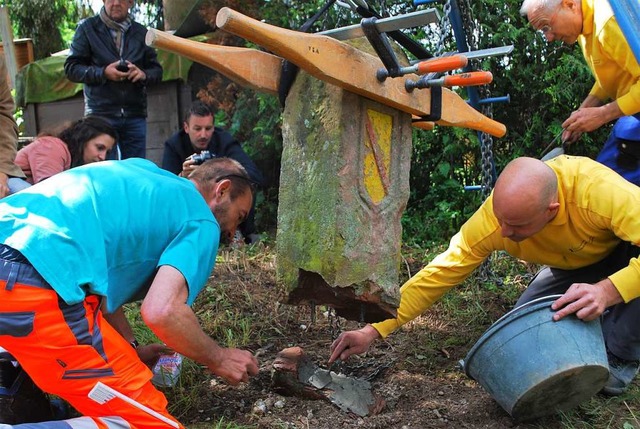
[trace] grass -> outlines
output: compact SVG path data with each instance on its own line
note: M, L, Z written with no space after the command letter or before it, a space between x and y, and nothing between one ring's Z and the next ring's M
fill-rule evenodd
M274 282L275 252L269 246L259 245L220 253L211 283L201 295L193 307L204 330L225 347L241 347L255 352L282 339L294 327L313 324L309 309L279 304L278 299L283 293ZM503 254L497 254L492 259L490 276L474 274L461 285L451 290L426 313L404 327L390 338L389 347L407 350L405 361L396 363L396 369L418 365L426 371L454 378L466 377L452 366L444 367L433 356L466 352L492 323L512 308L538 267L529 265ZM526 427L534 429L560 428L567 429L640 428L640 387L635 382L626 394L617 398L595 397L571 411L535 422ZM213 398L208 385L216 381L197 364L185 358L180 381L176 387L165 392L169 400L171 412L183 421L198 421L197 417L211 400L224 403L228 390ZM407 279L443 249L438 246L429 249L407 248L404 253L402 280ZM138 305L129 305L126 311L141 344L158 340L140 321ZM258 426L243 426L224 416L217 416L206 421L189 424L188 428L252 429ZM319 306L314 310L316 317L321 317L325 307Z
M238 425L232 422L227 422L223 417L219 421L215 422L208 422L200 423L188 426L189 429L254 429L256 426L250 426Z
M488 278L479 275L477 271L461 285L451 290L427 312L403 328L411 332L411 344L427 343L431 348L445 350L452 347L461 347L468 350L489 326L503 314L511 309L539 267L519 261L505 254L494 254L490 265L491 273ZM640 429L640 384L637 379L623 396L610 398L598 395L574 409L556 416L545 418L531 424L530 428L545 429L552 427L567 429ZM405 256L405 260L412 261L415 268L411 274L415 272L441 251L440 247L424 252L414 248L410 254ZM417 353L414 359L420 359L421 354ZM437 332L446 332L439 336ZM423 336L416 338L423 331ZM430 370L437 369L431 366Z

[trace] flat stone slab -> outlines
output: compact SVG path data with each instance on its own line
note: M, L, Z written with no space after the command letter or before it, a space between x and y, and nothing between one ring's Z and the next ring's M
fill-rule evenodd
M309 399L319 400L326 400L334 404L343 411L353 413L361 417L378 414L385 407L385 400L372 393L371 386L368 381L351 377L322 368L313 363L300 347L290 347L279 352L273 363L272 380L274 391L287 396L297 396Z

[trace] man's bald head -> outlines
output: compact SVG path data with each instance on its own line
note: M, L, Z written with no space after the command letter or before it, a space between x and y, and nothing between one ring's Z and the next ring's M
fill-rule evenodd
M496 183L493 195L493 208L496 216L501 225L503 236L518 241L525 239L542 229L556 214L559 206L557 192L557 178L555 172L542 161L532 158L521 157L511 161L505 168Z

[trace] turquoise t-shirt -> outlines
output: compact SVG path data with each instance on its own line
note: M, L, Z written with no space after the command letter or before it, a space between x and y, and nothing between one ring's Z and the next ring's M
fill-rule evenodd
M19 250L68 305L81 302L88 293L106 297L107 311L111 312L123 304L144 297L158 266L169 265L181 272L185 278L189 289L188 304L192 304L205 283L213 268L220 238L220 228L209 207L193 183L164 170L147 160L134 158L122 161L106 161L75 168L56 175L12 196L0 200L0 242Z

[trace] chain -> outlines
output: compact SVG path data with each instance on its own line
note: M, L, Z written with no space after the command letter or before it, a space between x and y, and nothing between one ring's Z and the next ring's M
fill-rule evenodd
M311 325L315 325L316 319L316 304L314 300L310 300L309 304L310 310L310 317Z
M447 36L449 35L451 26L450 19L451 9L451 0L447 0L443 8L444 13L441 17L439 23L439 39L437 43L434 57L438 57L442 55L444 48L444 42Z
M485 132L481 132L479 137L480 143L481 159L482 191L483 201L489 196L493 187L495 176L494 170L493 147L493 139L491 135ZM458 0L464 3L460 9L468 46L470 50L477 50L481 29L476 26L472 14L472 8L469 0ZM481 265L478 270L478 278L481 280L488 280L493 279L493 275L491 271L491 257L488 257ZM483 105L481 110L484 115L490 118L493 117L492 105L489 103ZM486 86L478 88L482 98L490 98L490 92Z
M332 343L339 336L342 331L342 327L340 326L340 322L339 317L336 312L334 308L329 306L327 313L328 321Z
M486 200L493 188L494 182L494 169L493 146L493 139L491 135L483 131L480 136L481 150L482 187L483 200ZM491 255L483 262L479 268L478 276L482 280L489 280L494 277L491 268ZM493 118L493 111L491 103L487 103L482 106L482 113L489 118ZM484 87L482 97L487 99L490 95L490 91Z
M478 40L480 35L479 32L482 28L477 27L473 19L472 9L469 0L461 0L464 2L464 6L458 8L461 12L461 19L462 19L468 46L472 51L478 49Z
M493 147L493 139L491 135L483 131L480 136L481 144L481 157L482 179L482 185L483 199L487 198L493 188L494 180L494 170ZM492 104L488 103L482 106L482 113L489 118L493 118ZM485 90L482 98L487 98L489 91Z

